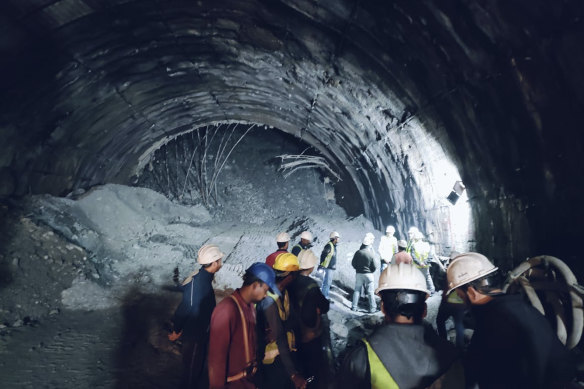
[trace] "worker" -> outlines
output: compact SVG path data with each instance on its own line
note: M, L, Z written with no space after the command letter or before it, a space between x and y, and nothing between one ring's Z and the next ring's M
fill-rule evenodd
M298 243L292 248L291 253L295 255L296 256L298 256L302 250L305 250L311 247L311 245L313 238L312 234L308 231L303 231L300 236L300 242Z
M422 272L426 279L427 285L431 295L435 294L435 287L430 272L430 267L431 265L429 260L430 246L428 243L423 240L423 234L413 226L415 230L410 236L411 236L407 251L411 255L416 266Z
M436 325L439 336L444 339L448 339L446 329L446 320L451 316L453 321L456 335L455 344L461 351L463 349L465 344L464 333L464 324L463 320L465 315L468 311L468 308L462 299L457 294L456 290L453 290L448 293L449 289L447 280L445 278L441 302L436 319ZM450 255L450 260L454 259L457 256L461 254L457 252L452 252Z
M278 248L276 251L267 256L265 263L272 267L275 261L275 259L279 254L286 253L288 249L289 245L290 238L289 234L285 232L281 232L276 236L276 240Z
M373 274L376 270L376 266L372 248L375 238L372 233L367 233L363 239L361 247L354 255L352 261L352 265L356 272L356 278L351 310L357 311L361 290L363 287L369 302L369 313L373 313L377 312L377 308L374 295L374 278Z
M256 319L255 304L263 300L269 290L274 291L277 287L275 283L275 274L271 267L263 263L258 262L251 265L246 271L243 277L243 285L218 304L212 314L208 358L209 369L208 370L210 389L236 388L245 389L255 389L254 376L257 369L256 352Z
M294 311L299 315L300 330L297 338L299 363L304 377L315 377L309 388L326 388L328 380L328 364L326 349L330 342L324 341L324 336L328 336L323 325L323 316L329 311L329 301L323 295L316 281L309 276L317 264L319 258L309 249L301 252L298 258L299 262L300 273L297 278L293 281L288 289L290 296L290 300L294 307Z
M380 269L380 274L386 268L391 261L394 254L398 252L397 239L394 235L395 233L395 227L388 225L386 228L386 235L381 237L379 245L378 250L380 257L381 264Z
M574 366L565 347L561 344L545 317L532 306L524 301L520 295L507 295L502 292L501 277L498 269L482 254L471 252L457 255L449 265L447 271L448 293L454 290L470 307L475 323L475 329L464 359L468 381L470 385L478 384L479 388L542 388L561 387L573 377Z
M260 335L260 353L262 362L259 370L261 382L260 388L273 389L302 389L306 388L307 382L301 374L296 361L296 342L295 335L298 331L297 326L297 316L290 302L288 288L298 275L299 265L297 257L290 253L283 253L276 258L273 268L276 274L276 290L268 293L268 297L261 301L257 306L258 331Z
M182 300L172 317L173 330L168 336L171 341L176 341L180 338L182 342L181 350L185 367L184 387L189 388L204 387L208 386L208 376L205 368L209 335L209 326L213 310L216 304L212 283L214 276L221 268L224 255L216 245L208 244L201 247L197 256L197 262L202 266L200 270L190 275L183 283L182 289L183 293Z
M320 259L319 270L323 270L324 274L321 290L324 296L332 302L329 298L329 293L333 278L333 273L336 269L337 255L337 247L340 237L339 233L335 231L330 233L329 240L323 249L321 253Z
M382 273L376 293L381 297L381 308L385 317L385 323L374 330L373 334L363 339L347 354L342 364L337 387L344 388L370 388L374 389L389 388L464 388L464 373L458 350L450 343L438 337L434 332L422 324L427 310L425 301L428 296L425 279L414 265L405 263L392 264Z
M397 245L398 247L398 252L394 254L391 260L391 263L399 264L400 263L405 263L410 264L414 261L413 260L410 254L406 251L407 249L407 242L404 240L399 240Z

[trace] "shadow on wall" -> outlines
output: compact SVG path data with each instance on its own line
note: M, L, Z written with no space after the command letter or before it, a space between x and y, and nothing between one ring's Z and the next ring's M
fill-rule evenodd
M167 339L168 332L165 324L171 317L180 300L180 295L176 293L162 292L158 294L146 294L135 289L131 289L124 297L122 311L124 323L121 329L121 338L116 357L116 388L176 388L180 386L183 373L183 368L179 346Z

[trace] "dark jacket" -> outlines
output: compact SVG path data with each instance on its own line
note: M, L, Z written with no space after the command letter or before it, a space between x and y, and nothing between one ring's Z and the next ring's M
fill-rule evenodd
M572 377L574 366L565 347L561 344L547 320L535 308L528 304L518 295L502 295L483 305L474 305L470 308L477 324L465 358L465 366L470 383L478 382L480 388L553 388L555 383L569 381Z
M444 380L442 387L451 388L464 388L464 376L459 354L454 345L438 337L432 330L416 324L401 324L387 323L376 329L372 335L367 339L379 359L400 388L426 388L440 378ZM371 388L371 373L367 349L361 340L347 355L344 360L339 375L338 388Z
M182 301L176 310L172 319L174 329L177 333L183 330L182 339L206 340L207 336L212 312L216 305L215 296L212 286L212 282L214 275L202 269L194 277L191 281L182 287L183 291Z
M316 281L309 276L299 275L288 288L290 294L290 298L294 307L295 312L299 313L299 317L304 327L313 327L316 325L319 318L317 314L317 307L322 315L329 311L329 300L324 297ZM302 339L299 335L296 339Z
M330 241L324 246L324 247L320 257L320 266L318 267L324 267L322 265L325 259L329 254L331 252L331 248L333 250L333 254L327 267L325 267L332 270L336 270L337 254L336 244L335 244Z
M371 273L375 272L376 268L375 260L373 255L373 251L371 246L361 245L360 250L356 251L352 260L352 265L357 273Z

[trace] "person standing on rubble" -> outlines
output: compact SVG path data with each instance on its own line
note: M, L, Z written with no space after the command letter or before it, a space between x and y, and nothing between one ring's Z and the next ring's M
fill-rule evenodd
M254 378L257 369L256 316L255 305L266 297L268 290L276 291L275 274L271 267L263 263L258 262L251 265L246 271L243 277L243 285L219 303L212 314L208 357L210 389L256 389Z
M329 334L323 324L324 315L329 311L329 302L321 292L316 281L309 276L318 262L316 255L310 249L301 252L298 258L299 262L300 273L297 278L293 281L288 289L290 294L290 299L299 318L298 348L299 364L302 368L302 372L305 377L314 377L314 381L308 386L312 388L327 388L329 364L327 357L327 347L330 343L323 338Z
M470 252L458 255L450 263L447 270L448 293L455 290L470 308L475 321L475 329L464 360L469 385L477 384L481 388L561 388L573 378L574 365L567 350L561 343L544 316L532 306L525 302L521 295L507 295L502 292L502 280L497 268L482 254Z
M276 236L276 240L278 248L276 251L267 256L265 263L272 267L274 263L277 256L283 253L287 252L289 245L290 238L289 234L285 232L281 232Z
M291 253L295 255L296 256L298 256L302 250L306 250L310 248L313 238L312 234L308 231L303 231L300 236L300 242L293 246Z
M422 272L426 279L427 285L431 295L435 293L435 287L430 272L430 260L429 262L430 245L423 240L423 235L416 227L411 227L408 233L410 240L408 244L407 252L410 253L417 268Z
M216 304L212 283L214 276L221 268L224 255L216 245L208 244L201 247L198 252L197 261L202 266L200 270L190 275L183 283L183 295L181 303L176 310L172 319L173 330L168 336L171 341L182 340L181 350L185 367L184 388L202 388L208 386L208 375L205 368L209 335L209 326L213 310Z
M352 261L352 265L356 272L356 277L351 310L357 311L361 290L363 288L369 301L369 313L373 313L377 312L377 308L374 295L374 273L376 269L375 259L373 255L373 250L371 246L373 245L375 238L372 233L367 233L364 238L361 247L354 255Z
M392 264L381 274L379 286L376 292L381 298L381 308L385 317L385 323L376 329L373 334L363 339L346 355L341 367L337 386L343 389L364 388L380 389L385 388L464 388L464 372L459 352L451 343L438 337L431 329L427 329L422 323L427 311L425 300L429 296L424 277L414 265L404 263Z
M414 261L410 254L406 251L407 249L407 242L404 240L399 240L398 243L398 252L394 254L391 260L391 263L399 264L400 263L405 263L410 264Z
M333 274L336 268L337 258L337 245L339 241L340 237L339 233L335 231L330 233L329 240L323 249L320 258L320 263L318 269L323 271L324 273L323 281L321 289L323 295L332 303L332 300L329 299L329 294L332 283L333 278Z
M397 238L394 236L395 232L395 227L390 225L386 227L386 235L382 236L379 244L378 251L380 255L381 266L380 267L380 274L386 268L391 261L394 254L398 252Z
M297 364L296 355L297 348L295 335L298 331L297 324L298 317L290 300L288 288L298 275L299 265L297 257L290 253L284 253L277 257L273 267L276 274L276 289L257 305L257 326L259 337L261 363L259 369L260 383L258 387L268 389L305 389L308 383L301 374Z

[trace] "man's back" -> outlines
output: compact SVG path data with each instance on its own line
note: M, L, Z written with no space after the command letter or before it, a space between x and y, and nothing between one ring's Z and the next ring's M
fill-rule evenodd
M371 248L368 246L362 245L360 249L355 253L352 261L352 265L357 273L372 273L376 270L376 266Z
M367 340L370 346L398 387L407 388L429 387L438 379L447 380L442 387L457 388L464 388L464 377L457 350L452 344L440 338L430 329L426 329L423 325L407 324L385 324L377 329ZM371 365L369 361L369 355L366 344L361 341L346 357L342 366L338 383L341 388L371 388Z
M560 342L543 315L522 300L520 295L497 296L491 301L483 305L472 305L472 312L476 322L476 327L465 360L466 371L471 382L477 381L481 388L548 388L555 382L564 382L570 379L573 367L568 352Z

